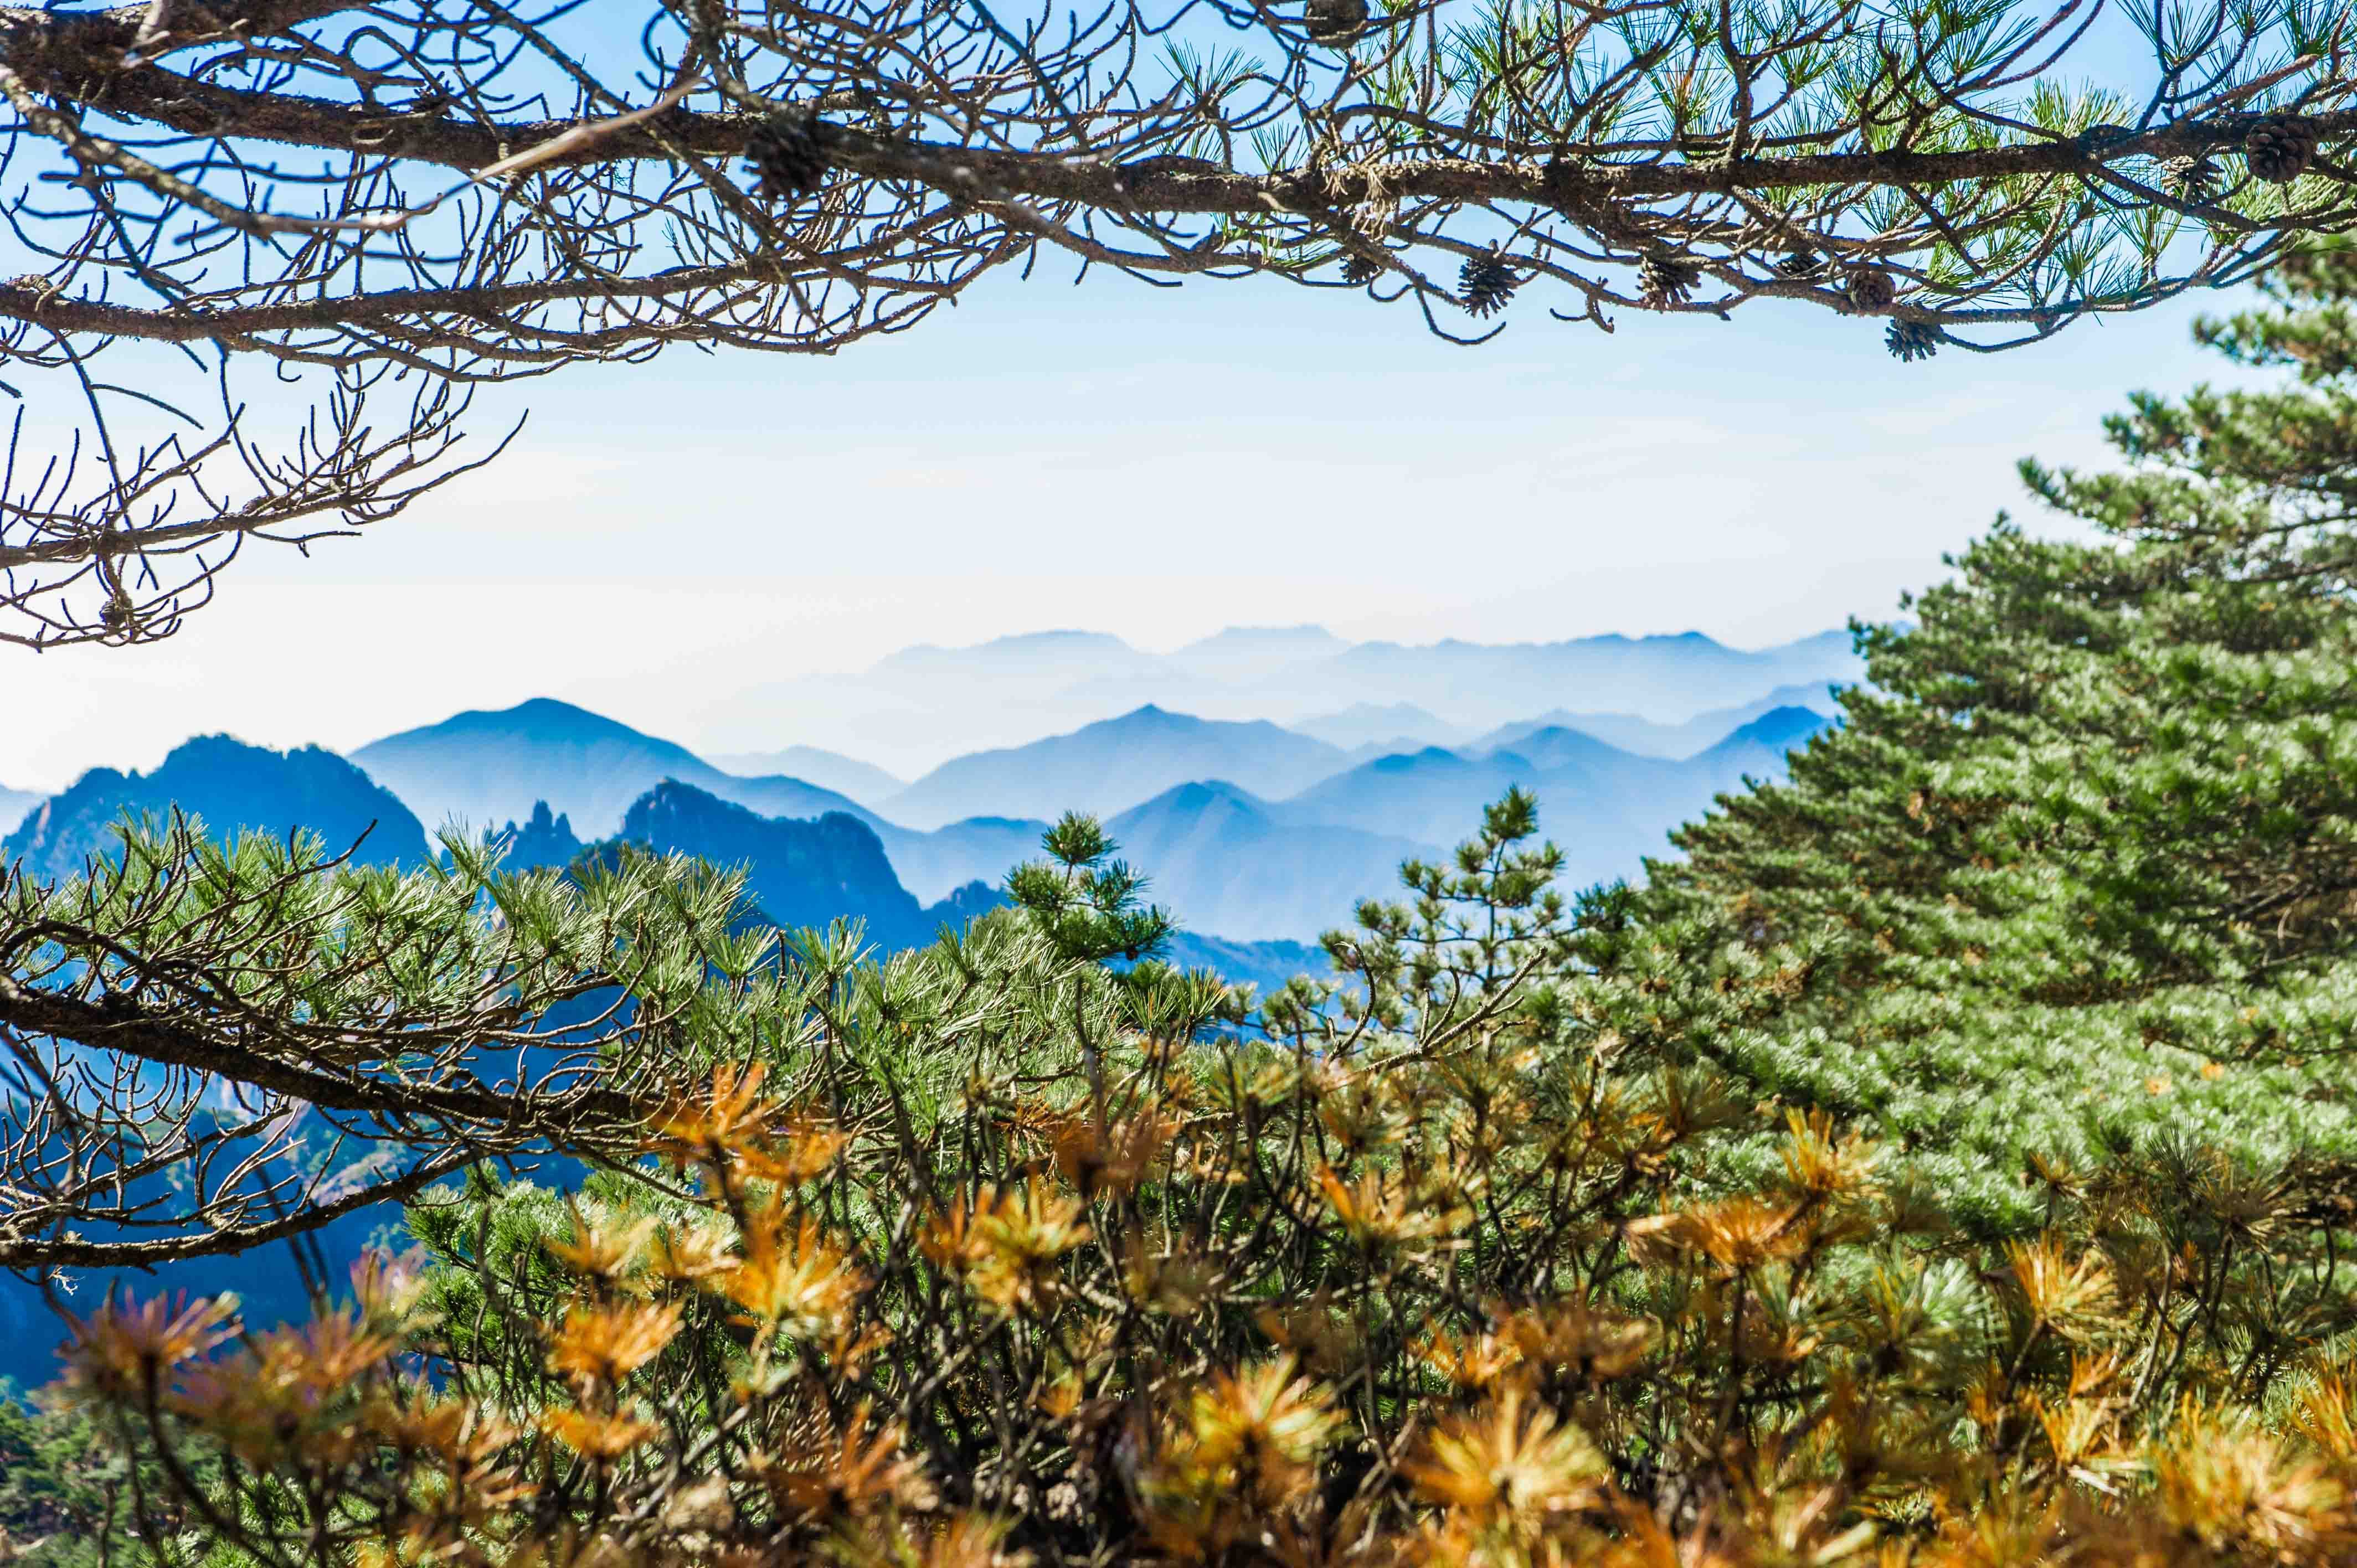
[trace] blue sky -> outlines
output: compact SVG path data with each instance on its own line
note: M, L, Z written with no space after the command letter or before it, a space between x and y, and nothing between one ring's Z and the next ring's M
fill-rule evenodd
M1752 646L1890 611L1900 589L1936 579L1939 559L2018 501L2015 458L2104 461L2098 423L2132 385L2170 391L2222 371L2186 341L2192 315L2235 303L2217 295L2073 328L2046 346L1903 366L1884 355L1878 324L1762 302L1730 321L1629 314L1613 335L1553 322L1536 296L1518 302L1500 339L1471 350L1433 340L1412 311L1260 282L1157 289L1102 274L1077 287L1049 267L1029 283L999 276L911 333L823 359L675 353L649 366L580 370L486 397L486 433L501 411L533 410L510 456L359 540L248 556L182 638L145 650L0 651L13 717L0 746L0 784L58 788L90 765L147 766L188 733L227 730L260 743L348 746L457 710L553 693L713 751L831 743L821 724L745 697L799 673L857 669L898 647L1068 626L1114 631L1145 647L1168 647L1229 625L1319 621L1348 636L1517 640L1695 628Z

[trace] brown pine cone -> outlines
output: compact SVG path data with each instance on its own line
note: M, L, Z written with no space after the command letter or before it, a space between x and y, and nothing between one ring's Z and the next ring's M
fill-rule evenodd
M1370 15L1368 0L1307 0L1305 10L1305 27L1310 39L1314 42L1333 47L1344 46L1355 39L1367 24Z
M1642 297L1657 308L1687 302L1703 279L1700 268L1691 262L1671 255L1645 256L1638 267L1638 279Z
M2248 170L2255 178L2275 184L2289 184L2306 171L2317 153L2319 138L2315 122L2304 116L2287 114L2265 118L2246 134L2244 150Z
M1877 268L1865 268L1851 273L1846 282L1846 292L1855 307L1863 312L1877 312L1887 308L1896 301L1897 292L1895 284L1888 273Z
M824 178L828 165L813 130L813 121L804 116L782 113L772 117L749 137L745 153L757 176L757 194L771 203L791 200L813 191Z

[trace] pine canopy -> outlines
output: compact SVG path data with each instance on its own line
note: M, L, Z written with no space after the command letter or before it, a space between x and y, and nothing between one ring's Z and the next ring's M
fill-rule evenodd
M1912 625L1860 628L1868 684L1844 696L1845 723L1794 759L1791 780L1729 800L1676 840L1686 859L1655 865L1642 907L1694 952L1704 933L1734 940L1730 974L1788 964L1807 974L1805 992L1762 1027L1696 1028L1694 1045L1771 1095L1867 1119L1914 1154L1982 1224L2031 1224L2043 1199L2024 1178L2029 1155L2066 1169L2172 1139L2212 1140L2336 1194L2352 1193L2352 1052L2357 1024L2357 620L2349 596L2357 553L2347 500L2357 478L2357 403L2350 386L2352 252L2308 252L2270 287L2277 306L2201 326L2203 338L2244 362L2298 369L2298 383L2257 392L2202 388L2176 402L2143 395L2108 428L2129 467L2092 475L2023 466L2040 499L2101 532L2090 543L2042 541L2004 523L1953 561L1954 578L1911 604Z

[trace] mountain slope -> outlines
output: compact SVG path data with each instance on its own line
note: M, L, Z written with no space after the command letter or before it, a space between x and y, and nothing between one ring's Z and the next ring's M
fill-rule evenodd
M1244 679L1265 675L1304 660L1329 657L1351 646L1320 626L1302 625L1291 627L1230 628L1185 646L1168 656L1167 663L1195 677L1217 680Z
M936 900L975 880L996 886L1015 865L1039 857L1041 837L1049 824L1039 820L977 817L953 822L930 832L903 828L879 819L870 819L902 884L920 900Z
M1811 738L1835 724L1832 718L1803 706L1784 706L1774 709L1733 732L1718 743L1682 765L1698 779L1707 780L1713 794L1739 789L1746 777L1781 777L1786 773L1788 754L1805 747Z
M669 781L640 798L626 815L621 839L657 850L695 855L719 865L747 869L748 894L767 918L787 927L821 926L838 917L864 919L869 940L888 950L931 942L944 925L959 926L1006 902L997 886L1004 871L962 885L940 901L923 905L897 882L876 833L864 823L838 812L813 822L766 819L683 784ZM1323 953L1297 940L1242 940L1182 929L1175 935L1165 958L1182 968L1211 967L1229 979L1273 989L1297 973L1325 971ZM1024 831L1026 848L1007 856L1006 866L1037 853L1037 823L1003 824ZM1348 915L1347 903L1322 923L1330 925ZM548 827L544 811L525 832ZM1148 848L1165 847L1148 832ZM1154 896L1168 902L1159 883ZM1193 868L1180 865L1182 880Z
M1149 876L1148 899L1170 908L1183 927L1240 940L1302 939L1349 922L1358 900L1386 895L1396 887L1399 861L1424 849L1407 839L1324 823L1281 821L1268 803L1231 784L1214 781L1183 784L1111 819L1105 826L1121 846L1120 856Z
M1831 722L1809 709L1788 705L1762 715L1693 757L1679 762L1632 755L1576 730L1551 725L1524 733L1509 747L1475 753L1434 747L1370 761L1265 809L1280 821L1296 825L1322 824L1407 836L1437 853L1470 832L1483 807L1517 785L1537 797L1543 831L1566 852L1565 880L1573 886L1640 874L1643 858L1668 854L1667 832L1706 811L1717 795L1741 788L1745 777L1781 778L1788 753Z
M1657 722L1632 713L1575 713L1559 707L1532 718L1499 726L1470 743L1471 749L1486 750L1511 746L1523 736L1542 728L1556 726L1577 730L1635 755L1677 759L1692 757L1727 737L1736 730L1778 707L1796 706L1824 714L1835 706L1824 682L1778 687L1749 702L1706 712L1677 724Z
M770 753L717 755L705 759L719 770L742 778L787 777L843 795L868 808L906 788L909 781L857 758L818 747L798 745Z
M1480 807L1531 773L1531 768L1507 754L1473 757L1436 746L1415 752L1391 755L1366 762L1282 801L1277 809L1288 822L1351 828L1360 832L1394 833L1425 846L1437 846L1463 834L1478 822Z
M512 872L548 868L561 869L569 866L584 846L572 829L568 817L563 814L552 816L546 801L536 801L533 811L522 826L511 821L495 836L503 842L502 869Z
M884 813L904 825L921 829L974 816L1032 817L1079 810L1109 816L1180 783L1209 779L1227 779L1257 795L1287 795L1347 765L1340 749L1265 721L1241 723L1206 720L1148 706L1022 746L970 754L938 768L883 805Z
M1111 634L1074 630L1055 630L1005 636L959 649L924 643L898 651L869 669L868 676L888 683L904 683L913 678L948 678L960 682L993 680L1061 683L1084 674L1162 669L1162 660Z
M17 790L0 786L0 835L12 832L34 808L40 804L47 797L36 791Z
M1490 645L1451 639L1423 648L1383 641L1359 644L1332 660L1335 672L1362 686L1441 712L1484 719L1470 708L1492 711L1500 703L1545 693L1555 700L1582 692L1608 699L1613 706L1649 714L1674 714L1743 703L1779 686L1855 677L1859 665L1846 631L1834 631L1760 651L1732 649L1699 633L1634 638L1612 635L1547 643Z
M1361 703L1329 713L1291 722L1286 727L1349 752L1377 745L1394 751L1406 751L1435 745L1452 745L1463 738L1463 729L1413 703L1404 702L1388 703Z
M315 832L334 853L358 846L353 860L361 865L419 864L432 857L424 828L404 804L348 760L316 746L284 753L245 745L224 735L191 739L173 750L157 768L146 774L92 768L62 793L38 805L0 845L0 860L19 861L36 875L64 876L79 871L89 857L109 853L115 843L113 829L126 812L145 813L162 821L175 807L200 820L216 837L248 829L285 836L296 827Z
M930 941L937 924L899 882L877 834L866 823L839 811L807 821L768 817L677 780L666 780L633 801L623 818L619 838L662 852L691 854L720 866L746 868L748 894L770 920L787 927L823 926L840 917L864 920L870 941L889 949Z
M353 752L351 758L403 799L428 823L461 820L479 828L517 817L538 800L568 816L577 830L597 836L611 832L635 800L665 779L675 779L770 816L816 817L833 810L862 813L856 800L792 778L740 779L722 772L683 747L565 703L540 697L501 711L468 711L438 724L382 738Z

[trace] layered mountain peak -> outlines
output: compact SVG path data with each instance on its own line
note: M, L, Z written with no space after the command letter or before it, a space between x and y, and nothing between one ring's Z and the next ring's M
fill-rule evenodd
M1760 745L1796 745L1824 728L1824 714L1812 707L1802 707L1796 703L1788 703L1784 707L1772 707L1759 717L1727 732L1727 740L1752 740Z
M683 746L556 699L538 698L501 711L473 711L371 743L352 754L353 759L406 800L430 823L460 822L479 826L509 821L541 800L592 837L612 832L634 800L664 779L675 779L775 816L808 816L862 808L847 797L791 778L741 779L723 773Z
M966 818L1052 816L1069 809L1109 816L1183 782L1223 779L1265 798L1286 796L1349 765L1349 757L1338 748L1264 720L1240 722L1206 719L1149 704L1026 746L972 753L936 768L880 807L883 816L909 827L929 828Z
M1801 746L1828 725L1827 716L1814 710L1793 703L1776 707L1729 732L1713 749L1727 748L1738 746L1758 746L1788 750Z
M19 862L36 875L62 876L76 874L89 860L113 853L117 825L130 816L166 820L175 809L199 821L217 837L254 830L284 837L299 828L315 833L334 852L351 850L357 865L416 865L432 858L425 830L409 807L351 762L314 746L281 753L218 735L192 738L173 750L155 769L143 773L93 768L60 794L38 805L0 844L0 860Z
M0 785L0 836L11 832L47 798L39 792L14 789Z
M661 852L682 854L747 872L747 893L770 920L786 927L822 927L840 917L864 918L871 939L888 948L929 940L933 930L917 899L899 882L874 829L849 814L833 811L812 820L771 819L676 779L665 779L633 801L625 814L619 837Z

